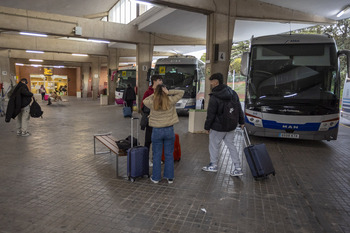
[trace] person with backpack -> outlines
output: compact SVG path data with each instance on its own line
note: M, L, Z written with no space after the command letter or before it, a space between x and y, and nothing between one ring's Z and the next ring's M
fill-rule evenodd
M10 97L7 108L5 121L10 123L11 118L15 119L17 116L17 135L20 136L27 137L25 136L30 136L30 134L27 130L28 124L30 117L29 112L30 114L30 104L32 100L33 95L29 90L27 85L28 83L27 79L24 78L20 80L20 81L15 88L10 96Z
M40 89L39 90L40 93L42 97L42 101L44 101L45 93L46 95L46 90L44 86L45 85L41 85Z
M236 147L234 145L234 131L239 123L242 130L244 127L244 117L239 98L236 92L223 83L223 75L220 73L215 73L209 77L212 93L209 94L210 98L207 111L207 115L204 128L209 135L209 143L210 163L202 168L203 171L213 172L217 172L217 166L220 149L220 142L223 140L229 151L234 167L230 174L232 176L242 176L243 174L239 157Z
M131 114L133 111L133 103L136 99L136 94L133 87L132 88L131 84L127 84L127 88L124 90L123 97L124 102L125 100L126 106L131 108Z

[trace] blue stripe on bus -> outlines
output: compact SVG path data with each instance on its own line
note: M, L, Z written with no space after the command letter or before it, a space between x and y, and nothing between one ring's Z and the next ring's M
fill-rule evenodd
M185 106L185 109L194 109L195 107L195 105L190 105L192 106Z
M264 128L266 128L280 130L285 130L289 129L299 131L318 131L321 124L322 123L315 123L297 124L293 124L279 123L275 121L263 120L262 119L263 127ZM337 128L339 123L338 123L334 126L329 128L329 130L335 128ZM249 122L247 117L244 118L246 118L246 122L252 125L254 125L253 123Z
M343 108L343 112L345 112L350 113L350 108Z

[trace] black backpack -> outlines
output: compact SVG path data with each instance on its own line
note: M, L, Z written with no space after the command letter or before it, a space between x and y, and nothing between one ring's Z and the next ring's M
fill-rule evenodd
M35 98L33 98L33 102L30 107L30 116L34 118L37 118L42 117L43 113L43 111L41 109L40 105L36 102Z
M234 99L230 99L232 100L223 101L223 110L221 116L220 115L222 125L225 130L230 131L235 130L236 126L237 128L239 110L237 104L237 103Z

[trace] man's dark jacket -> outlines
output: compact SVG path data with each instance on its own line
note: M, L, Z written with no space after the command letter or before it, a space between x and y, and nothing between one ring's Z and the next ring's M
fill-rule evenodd
M225 84L221 84L212 89L212 93L209 94L210 98L208 107L207 112L207 116L204 127L206 131L207 130L214 129L212 130L223 132L227 132L231 130L225 129L220 121L219 116L223 113L224 103L225 101L229 101L231 99L236 102L235 107L236 105L235 111L237 115L238 122L233 123L237 125L239 122L240 125L244 124L244 117L240 102L237 93Z
M127 87L124 92L123 95L123 99L126 101L132 101L136 100L136 95L134 89L131 87Z
M19 82L15 88L11 96L10 97L7 108L5 121L9 123L12 117L13 119L21 112L21 108L23 108L29 105L31 101L31 99L33 95L29 90L26 84Z

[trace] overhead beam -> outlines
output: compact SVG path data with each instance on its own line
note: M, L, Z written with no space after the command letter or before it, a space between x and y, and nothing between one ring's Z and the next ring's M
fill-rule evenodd
M150 37L148 32L143 32L138 30L137 26L100 21L75 17L24 10L4 7L0 7L0 29L12 31L24 31L44 33L50 35L54 35L66 37L71 37L92 38L101 39L118 42L131 43L139 44L140 43L146 44L150 42L149 39ZM166 44L179 45L187 44L192 45L197 43L200 39L179 36L175 37L161 34L157 34L156 40L154 41L155 45L162 45ZM74 35L74 28L78 26L82 28L82 32L81 36Z
M215 13L227 15L241 19L254 19L258 20L290 22L311 23L333 24L335 21L324 17L311 14L307 12L303 12L270 4L255 0L142 0L157 5L172 7L172 8L186 10L199 13L208 14Z
M19 50L9 50L8 55L9 58L13 58L22 59L28 63L32 63L34 62L29 62L29 59L41 59L45 61L42 63L35 62L35 63L40 64L51 64L53 60L54 61L63 62L73 62L86 63L90 63L96 60L97 58L98 57L89 56L87 57L73 56L69 54L61 53L50 53L38 54L26 53L25 51ZM104 57L104 60L107 61L107 57Z
M108 48L107 44L103 44L88 42L84 42L69 40L51 38L33 37L29 36L13 35L2 33L0 37L0 48L12 49L25 50L38 50L46 52L69 53L67 54L76 53L82 53L91 55L102 56L108 56Z

